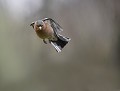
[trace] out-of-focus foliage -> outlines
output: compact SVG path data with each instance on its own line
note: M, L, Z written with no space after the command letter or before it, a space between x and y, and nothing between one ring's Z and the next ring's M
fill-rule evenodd
M119 55L120 51L120 31L119 33L120 28L119 24L120 24L120 0L1 0L0 3L0 91L118 91L120 88L119 82L120 77L119 74L120 59ZM64 30L62 34L71 37L70 43L63 49L61 53L57 53L54 49L50 44L46 45L42 42L42 40L37 37L33 29L29 26L31 22L40 19L44 18L46 17L50 17L54 19L62 26Z

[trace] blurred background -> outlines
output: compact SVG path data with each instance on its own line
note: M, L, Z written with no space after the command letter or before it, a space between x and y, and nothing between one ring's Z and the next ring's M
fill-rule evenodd
M0 0L0 91L116 91L120 90L120 29L120 0ZM39 39L30 25L33 21L44 18L49 17L54 19L56 21L62 26L64 30L62 34L67 36L71 38L71 40L67 46L63 49L61 53L57 53L54 49L50 44L45 45L41 39Z

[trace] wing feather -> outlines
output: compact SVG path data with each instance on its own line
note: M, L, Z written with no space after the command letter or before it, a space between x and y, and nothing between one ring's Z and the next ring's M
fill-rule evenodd
M53 19L49 18L44 18L43 21L49 20L52 26L53 28L54 26L54 30L55 28L57 32L59 32L63 31L62 27L55 21Z

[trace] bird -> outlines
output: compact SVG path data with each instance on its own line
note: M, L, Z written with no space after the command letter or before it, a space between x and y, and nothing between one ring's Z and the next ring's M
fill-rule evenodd
M43 39L43 42L46 44L49 42L55 49L58 53L62 51L62 50L71 39L68 37L66 37L60 34L61 31L63 31L62 27L54 20L51 18L43 18L45 19L38 20L31 23L30 26L32 26L39 38ZM47 38L48 42L46 40Z

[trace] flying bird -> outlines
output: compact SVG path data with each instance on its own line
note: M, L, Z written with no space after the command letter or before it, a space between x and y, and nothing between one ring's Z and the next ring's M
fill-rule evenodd
M64 30L62 28L56 21L52 20L54 19L48 18L43 18L45 19L38 20L34 22L33 22L29 25L32 26L39 38L43 39L43 41L46 45L47 43L46 39L48 39L49 43L55 48L57 52L61 52L61 51L64 47L71 39L69 37L65 37L59 33Z

